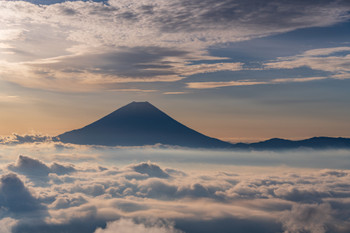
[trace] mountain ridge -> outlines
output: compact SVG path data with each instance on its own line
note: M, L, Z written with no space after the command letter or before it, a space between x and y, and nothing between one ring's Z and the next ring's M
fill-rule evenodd
M85 145L124 146L142 146L159 144L193 148L208 148L225 149L248 150L280 150L304 148L321 149L345 149L350 148L350 138L338 137L316 137L300 140L291 140L278 138L274 138L263 141L251 143L231 143L207 136L184 125L169 116L148 102L136 102L134 101L116 110L94 122L81 128L66 132L57 136L58 140L65 143L69 143Z
M180 123L146 101L147 102L132 102L122 107L94 122L82 128L70 131L62 134L58 136L62 142L68 142L76 144L100 145L113 146L139 146L159 144L189 147L218 148L229 148L233 144L209 137L194 130Z
M236 149L240 149L263 150L279 150L298 149L302 148L319 149L350 149L350 138L340 137L336 137L316 136L318 137L313 137L305 139L299 140L291 140L279 138L273 138L263 141L251 143L239 143L233 144Z

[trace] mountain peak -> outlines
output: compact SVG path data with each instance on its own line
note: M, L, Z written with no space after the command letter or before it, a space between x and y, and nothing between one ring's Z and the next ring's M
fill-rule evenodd
M93 123L94 124L103 121L103 125L107 123L106 120L110 120L113 121L113 124L117 123L117 121L126 123L126 121L128 121L127 125L131 126L130 124L134 123L135 124L140 124L136 122L142 122L147 118L155 118L153 119L164 117L165 115L168 117L167 115L150 103L146 101L142 102L136 102L134 101L116 110L110 114ZM148 124L151 122L144 122ZM135 121L133 122L130 121Z
M98 145L117 146L138 146L160 144L177 146L203 148L227 148L232 146L232 144L208 137L191 129L175 120L148 102L136 102L134 101L122 107L100 119L82 128L65 133L58 136L62 142L78 144Z
M152 104L147 101L143 101L137 102L138 101L134 101L126 105L125 104L125 108L127 106L153 106Z
M117 111L121 109L133 109L141 111L143 110L152 109L157 109L156 107L147 101L142 102L138 102L134 101L126 105L119 109L117 109Z

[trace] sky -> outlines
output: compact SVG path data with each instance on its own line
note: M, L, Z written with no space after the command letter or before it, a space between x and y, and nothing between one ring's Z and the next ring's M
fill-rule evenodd
M349 137L350 127L349 89L350 85L350 2L345 0L328 1L226 0L172 0L151 0L67 1L51 0L9 1L1 0L0 5L0 122L0 135L39 133L53 136L84 126L133 101L148 101L182 123L209 136L235 142L242 141L256 141L275 137L298 139L316 136L338 136Z

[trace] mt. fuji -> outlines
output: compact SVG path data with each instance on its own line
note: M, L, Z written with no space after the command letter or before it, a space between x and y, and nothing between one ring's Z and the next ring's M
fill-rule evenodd
M148 102L133 102L96 121L91 124L79 129L64 133L58 136L61 142L78 144L91 145L122 146L139 146L159 144L177 146L203 148L231 148L232 144L213 138L204 135L189 128L170 117Z

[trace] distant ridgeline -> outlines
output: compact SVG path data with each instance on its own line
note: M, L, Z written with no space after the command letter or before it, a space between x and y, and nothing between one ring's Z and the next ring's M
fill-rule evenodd
M346 149L346 148L350 149L350 138L346 138L338 137L337 138L331 137L315 137L307 139L294 141L290 140L275 138L264 141L253 143L241 143L233 144L233 147L239 149L244 149L265 150L273 150L296 149L301 148L324 149Z
M271 139L266 141L254 143L240 143L234 144L206 136L178 122L148 102L133 102L94 122L80 129L70 131L57 136L57 139L65 143L69 143L86 145L123 146L140 146L160 144L165 145L195 148L238 149L247 150L245 149L264 150L293 149L302 147L319 149L336 148L350 148L350 138L344 138L316 137L304 140L295 141L280 139Z

